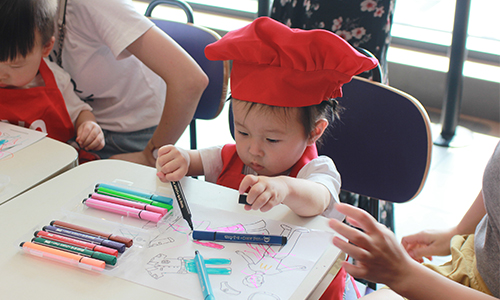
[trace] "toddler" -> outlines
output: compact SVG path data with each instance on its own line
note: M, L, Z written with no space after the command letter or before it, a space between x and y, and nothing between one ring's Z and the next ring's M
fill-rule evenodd
M52 0L0 0L0 121L9 122L13 124L45 132L50 137L66 143L74 137L76 132L76 141L83 150L98 150L104 148L104 136L100 127L96 122L90 106L82 101L74 92L69 75L54 63L50 62L46 58L51 50L55 40L53 36L54 28L54 19L58 1Z
M334 209L334 203L338 202L341 180L333 162L328 156L318 156L316 145L328 126L330 117L338 112L335 97L341 97L341 86L351 80L352 76L373 68L377 65L377 60L361 55L339 36L324 30L307 30L292 29L267 17L261 17L245 27L228 33L220 40L206 47L205 54L210 60L232 60L231 87L235 134L235 144L198 150L186 150L170 145L159 148L157 162L158 176L161 181L176 181L187 175L205 175L205 180L238 190L242 194L248 191L246 209L266 211L279 204L285 204L298 215L307 217L321 214L339 219L344 217Z

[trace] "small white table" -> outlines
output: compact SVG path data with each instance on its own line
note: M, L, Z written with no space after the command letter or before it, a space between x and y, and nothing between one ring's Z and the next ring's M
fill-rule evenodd
M51 220L55 213L63 207L79 193L97 182L128 182L133 187L160 192L171 189L170 185L159 181L153 168L118 160L99 160L80 165L30 190L0 206L0 239L3 245L0 257L0 279L2 298L9 299L27 298L46 299L156 299L180 299L176 296L116 277L81 270L62 264L31 259L19 250L19 244L27 234L34 231L40 224ZM210 203L210 206L240 213L245 212L241 205L237 203L238 191L188 177L184 177L181 182L186 198L193 203ZM330 245L295 292L291 299L314 299L321 295L325 285L319 292L316 288L327 274L341 252L331 244ZM323 217L303 218L298 216L284 205L273 208L265 217L313 229L329 230L335 234L327 225L327 220ZM261 212L253 211L246 213L257 214Z
M10 181L0 193L0 205L5 202L37 185L66 171L74 167L78 164L78 152L71 146L48 137L45 137L31 145L14 153L13 157L0 160L0 174L10 176Z

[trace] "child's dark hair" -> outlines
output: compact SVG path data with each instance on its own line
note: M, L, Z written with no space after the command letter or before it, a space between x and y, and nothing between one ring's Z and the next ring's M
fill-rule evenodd
M57 9L57 0L0 0L0 62L11 61L19 57L26 57L33 49L35 45L35 31L40 32L42 45L46 44L54 34L54 20Z
M300 121L304 128L304 132L306 136L309 136L315 127L317 121L324 118L331 124L336 120L340 118L342 108L336 99L332 98L331 99L325 100L316 105L301 107L282 107L266 105L258 103L245 101L248 107L247 114L252 108L258 107L267 111L273 112L277 110L284 112L285 117L290 109L298 109ZM322 136L315 142L319 145L322 145ZM227 101L234 99L230 94Z
M332 98L331 99L325 100L318 104L312 106L300 107L300 115L305 131L307 137L315 127L317 121L322 118L327 119L330 125L336 120L340 118L340 115L342 111L342 107L341 107L336 99ZM326 132L315 142L319 145L323 144L322 143L322 138L327 132Z

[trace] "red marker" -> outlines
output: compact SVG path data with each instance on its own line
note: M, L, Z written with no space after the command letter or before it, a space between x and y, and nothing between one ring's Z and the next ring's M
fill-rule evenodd
M118 256L118 250L98 245L80 240L60 235L51 233L44 231L36 231L34 236L44 238L50 240L56 241L83 248L115 256Z

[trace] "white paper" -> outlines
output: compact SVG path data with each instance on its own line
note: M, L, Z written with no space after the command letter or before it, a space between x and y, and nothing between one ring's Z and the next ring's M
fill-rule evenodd
M46 136L47 134L42 132L33 130L3 122L0 122L0 160L8 157L12 157L15 152L20 150L32 144Z
M220 210L192 204L193 220L195 230L203 230L278 235L287 236L289 242L284 246L274 246L255 244L197 241L192 240L187 222L177 214L171 215L162 226L155 228L156 223L149 228L152 233L148 246L143 249L133 264L128 263L117 276L137 283L189 299L202 299L202 293L197 274L190 271L190 262L193 258L197 249L205 260L213 260L216 264L208 264L207 268L215 269L208 272L218 273L209 275L215 299L288 299L331 243L331 234L321 231L314 231L301 227L259 217Z

